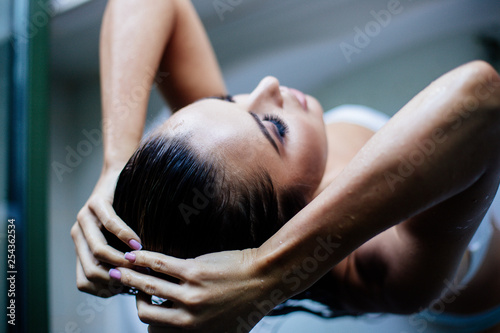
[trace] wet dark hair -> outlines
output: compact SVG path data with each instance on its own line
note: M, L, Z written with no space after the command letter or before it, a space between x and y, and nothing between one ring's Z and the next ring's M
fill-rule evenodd
M277 190L268 173L261 169L252 170L250 176L245 179L238 179L237 172L205 153L199 154L193 149L188 136L168 137L164 135L155 135L143 143L130 159L120 174L115 191L113 206L116 212L139 236L145 249L183 258L190 258L211 252L258 247L278 230L281 226L306 205L306 199L299 187ZM124 251L130 250L115 238L108 235L109 244Z

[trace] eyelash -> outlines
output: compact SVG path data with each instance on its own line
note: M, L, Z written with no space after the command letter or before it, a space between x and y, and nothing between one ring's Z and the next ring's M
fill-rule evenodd
M285 137L289 130L288 125L279 117L275 115L270 114L266 114L263 118L263 121L268 121L274 124L276 127L280 136L281 137ZM209 98L212 98L217 99L234 103L234 98L230 95L227 95L223 96L213 96Z
M229 95L216 96L212 96L207 98L222 100L223 101L231 102L233 103L235 102L232 96L228 94Z
M287 124L279 117L275 115L267 114L263 116L263 121L268 121L274 124L276 127L280 136L283 137L288 133L289 129Z

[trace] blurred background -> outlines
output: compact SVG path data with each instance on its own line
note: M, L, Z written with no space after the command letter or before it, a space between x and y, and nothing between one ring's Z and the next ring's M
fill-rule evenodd
M0 240L0 291L0 309L7 305L7 239L6 232L9 217L16 219L17 291L17 330L35 332L134 332L131 326L118 326L122 320L115 310L119 299L103 300L78 292L75 283L75 254L70 229L78 212L89 196L98 178L102 163L102 144L100 140L100 97L98 49L101 20L106 0L1 0L0 5ZM265 74L276 76L282 84L299 89L318 98L325 110L346 103L367 105L391 115L428 84L446 71L473 59L483 59L500 68L500 0L490 0L193 0L218 56L230 94L250 92ZM348 327L354 332L423 332L422 326L408 324L409 319L395 316L362 320L357 323L349 319L337 320L339 327ZM148 125L167 111L159 95L153 90L149 106ZM321 326L313 317L305 319L311 332L330 332L335 326ZM295 325L281 323L279 329L271 319L260 326L273 326L272 332L293 332ZM7 328L2 319L0 332Z

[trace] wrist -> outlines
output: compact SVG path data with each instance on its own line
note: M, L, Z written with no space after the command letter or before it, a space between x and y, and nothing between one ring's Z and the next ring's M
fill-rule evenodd
M102 170L101 171L101 175L118 174L119 174L126 164L127 162L122 161L118 162L116 161L110 162L106 162L106 160L103 164Z
M127 163L130 158L132 154L128 155L128 154L124 157L126 155L122 154L106 154L105 152L104 156L104 160L102 168L102 174L115 174L120 173Z
M292 296L285 288L282 277L283 273L282 268L278 265L263 251L262 248L250 249L251 257L251 263L245 276L251 277L249 290L253 290L248 294L252 294L249 300L253 309L252 316L259 314L263 317L280 304Z
M280 247L271 247L266 244L255 250L253 267L256 278L261 281L262 295L261 300L267 302L272 302L275 306L290 298L299 292L299 291L288 283L288 277L293 270L291 267L294 267L294 260L288 255L284 245Z
M98 193L103 194L107 197L112 201L113 195L118 178L123 168L124 167L117 164L109 165L103 164L100 176L95 188L94 189L94 194Z

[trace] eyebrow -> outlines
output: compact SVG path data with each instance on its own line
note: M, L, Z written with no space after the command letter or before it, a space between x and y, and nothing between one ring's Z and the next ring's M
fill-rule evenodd
M271 135L260 119L255 113L251 112L249 112L252 117L256 122L259 127L259 128L268 141L269 141L278 154L280 155L280 152L278 147L275 141L272 137Z

